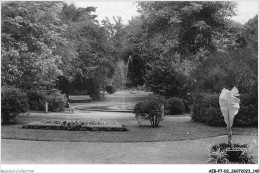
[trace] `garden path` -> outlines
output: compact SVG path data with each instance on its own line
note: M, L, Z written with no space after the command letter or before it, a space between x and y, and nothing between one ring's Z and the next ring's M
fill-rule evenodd
M103 99L102 101L96 101L89 103L71 103L71 106L76 109L80 111L93 111L118 112L132 112L133 107L135 103L143 97L147 96L150 92L136 91L135 93L130 91L117 91L116 93L112 94L106 94Z

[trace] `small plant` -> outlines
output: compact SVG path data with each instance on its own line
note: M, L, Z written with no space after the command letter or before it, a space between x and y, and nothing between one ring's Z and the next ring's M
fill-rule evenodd
M216 151L212 150L210 151L209 160L206 162L209 163L221 164L225 164L229 163L228 156L226 152L226 150L221 150L219 147Z
M245 164L255 164L255 162L253 158L254 158L253 152L251 148L246 148L242 153L239 158L240 158L240 163Z
M170 114L183 114L185 111L185 106L182 100L178 98L174 97L171 98L167 100L167 105L168 103L167 107L170 111Z
M8 123L17 116L21 113L25 113L28 109L28 105L27 98L26 94L21 91L20 89L13 87L8 86L4 86L1 90L1 118L4 124Z
M252 150L248 145L249 144L233 144L225 143L221 143L212 146L210 152L210 160L208 161L215 163L213 159L214 158L218 159L215 157L217 156L221 156L220 152L225 152L227 160L231 162L233 162L245 164L253 164L255 163L253 159L254 157ZM216 152L218 153L215 153Z

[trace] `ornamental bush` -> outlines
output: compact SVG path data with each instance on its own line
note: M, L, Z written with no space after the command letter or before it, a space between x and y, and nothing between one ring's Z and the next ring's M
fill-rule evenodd
M175 97L171 97L173 98L169 98L167 101L167 108L170 112L170 114L175 115L179 114L183 114L185 111L185 106L182 99L177 98Z
M28 105L26 93L23 93L20 89L13 87L7 86L3 86L1 89L1 119L4 124L9 122L21 113L25 113L28 109Z
M226 126L225 121L224 123L224 118L222 115L219 104L219 95L221 94L198 93L193 96L193 107L191 116L194 121L205 123L212 126ZM246 94L241 94L240 97L240 108L238 114L235 116L233 126L257 126L258 121L257 106L257 99L254 95Z
M135 113L136 118L140 117L143 119L149 119L152 127L158 127L159 123L163 120L164 111L164 107L163 107L166 103L165 99L161 96L152 94L149 94L148 97L143 98L141 101L136 104L133 110L134 115Z

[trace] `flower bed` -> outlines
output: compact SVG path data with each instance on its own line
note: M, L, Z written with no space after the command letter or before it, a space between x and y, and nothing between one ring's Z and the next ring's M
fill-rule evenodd
M216 163L224 163L235 162L247 164L251 164L254 163L253 154L252 155L252 150L250 149L248 144L234 144L220 143L222 144L217 144L211 147L210 156L210 161Z
M89 122L83 121L63 121L57 120L59 121L35 121L23 126L22 128L33 129L40 129L55 130L59 130L78 131L127 131L127 130L125 126L118 123L108 123L104 122L88 121Z

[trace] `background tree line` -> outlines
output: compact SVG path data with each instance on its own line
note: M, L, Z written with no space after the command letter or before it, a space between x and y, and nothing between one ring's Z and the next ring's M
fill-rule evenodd
M214 94L220 92L223 87L230 88L236 85L241 93L249 95L251 103L257 102L258 36L258 15L243 25L231 20L231 16L235 15L236 2L185 1L137 2L139 15L131 19L127 24L123 24L121 17L114 17L112 21L107 18L100 23L96 20L97 16L92 14L97 9L94 7L78 8L73 4L68 4L64 2L2 2L2 21L1 49L2 57L2 86L14 86L26 92L44 86L48 89L57 88L66 94L88 94L94 99L99 99L100 91L105 90L105 85L114 85L118 88L122 87L120 71L120 62L127 63L130 55L133 60L129 62L127 87L144 86L155 93L168 97L177 97L186 101L190 98L189 94L206 93Z
M97 8L93 7L81 8L76 8L74 4L69 5L64 2L32 2L4 2L2 5L2 53L2 86L7 85L19 88L25 91L42 86L47 86L47 88L58 88L67 94L77 91L91 95L92 98L98 98L100 90L107 84L107 80L113 76L116 64L115 49L112 44L108 30L97 22L96 16L91 14Z

